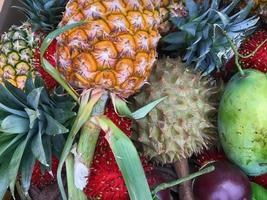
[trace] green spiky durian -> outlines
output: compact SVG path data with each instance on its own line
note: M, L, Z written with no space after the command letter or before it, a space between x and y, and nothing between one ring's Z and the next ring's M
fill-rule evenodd
M153 100L166 96L168 97L148 114L145 118L138 120L134 127L136 133L133 139L136 139L141 142L144 153L153 160L162 164L171 163L190 156L194 153L198 153L203 149L205 149L217 139L216 122L209 120L216 111L216 106L218 103L218 88L215 82L202 77L200 74L190 72L180 60L163 59L159 61L150 79L151 85L145 87L141 93L134 97L134 105L137 107L145 105Z

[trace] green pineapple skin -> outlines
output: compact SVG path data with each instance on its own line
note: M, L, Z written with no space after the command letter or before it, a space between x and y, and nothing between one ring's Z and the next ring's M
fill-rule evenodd
M220 103L218 119L218 124L220 139L224 150L229 159L231 160L249 175L252 176L257 176L267 172L267 92L267 79L266 75L260 72L252 70L244 70L246 76L242 77L239 73L234 76L229 83L226 88Z
M199 153L206 148L217 139L217 134L215 126L208 120L208 112L216 112L214 105L210 104L206 99L212 94L217 93L217 87L213 86L209 87L210 82L207 80L202 80L200 74L194 74L187 70L184 64L179 60L170 60L168 59L159 61L150 79L150 85L144 88L141 93L134 97L135 108L146 105L147 103L165 96L168 97L153 109L146 117L136 122L134 129L134 140L138 140L142 145L143 153L157 163L163 164L172 163L181 159L190 157L194 153Z

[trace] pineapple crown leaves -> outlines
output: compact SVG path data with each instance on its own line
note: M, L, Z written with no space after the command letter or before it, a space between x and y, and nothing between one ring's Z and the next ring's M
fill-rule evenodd
M191 0L186 0L186 7L188 11L188 16L184 17L173 17L169 20L180 30L169 34L162 39L169 44L165 49L169 51L176 51L180 49L187 49L183 59L188 65L195 64L195 70L203 72L206 75L221 67L223 63L231 57L232 53L231 47L227 39L216 27L222 28L234 42L238 47L244 37L254 31L259 19L254 16L247 18L251 9L253 8L253 2L250 0L246 7L237 13L231 15L232 11L241 0L235 0L230 4L224 8L219 8L220 0L212 0L210 5L208 0L204 0L202 3L198 4Z
M52 155L60 154L65 141L63 134L68 132L68 127L75 115L73 111L75 104L69 96L63 95L63 91L59 89L58 94L49 95L45 89L43 81L38 77L36 77L34 83L31 77L29 77L26 82L24 90L20 90L8 82L5 82L5 85L0 85L0 171L0 175L5 174L4 176L0 176L0 198L1 200L8 186L9 186L12 192L14 192L14 186L18 175L20 175L22 184L25 191L29 189L31 180L32 172L36 160L40 161L42 170L49 169L50 171Z
M68 1L66 0L22 0L19 2L23 5L21 7L15 6L20 10L27 16L28 20L32 26L33 31L40 31L49 32L55 29L61 20L63 15L64 10L65 12L65 7Z

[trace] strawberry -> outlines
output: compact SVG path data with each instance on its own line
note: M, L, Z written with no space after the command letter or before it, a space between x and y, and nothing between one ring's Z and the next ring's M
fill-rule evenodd
M43 79L45 82L48 89L52 89L56 87L58 84L43 68L40 58L40 48L42 43L41 40L46 36L43 34L39 34L42 36L37 36L41 38L37 48L35 49L34 60L33 58L35 67L40 74L40 75ZM57 41L55 40L54 39L46 51L44 55L44 56L49 62L52 66L56 67L56 58L55 54L56 54Z
M244 41L241 45L239 49L239 53L243 55L248 55L255 51L258 46L262 44L264 44L256 51L255 55L251 56L248 58L242 58L240 59L240 63L243 68L251 68L256 69L263 72L267 72L267 31L265 30L258 30L252 35L246 39Z
M97 144L94 159L90 171L90 176L86 187L83 192L91 199L108 200L118 200L116 199L124 200L128 200L129 196L127 190L123 177L120 171L113 154L105 137L105 132L101 131ZM132 123L130 119L118 116L118 114L114 111L113 106L109 104L106 110L105 115L113 121L126 135L130 137L132 135L131 128ZM145 172L148 172L152 170L152 168L145 159L146 158L141 157L141 159Z
M52 159L52 165L51 170L50 172L46 171L43 174L40 167L40 163L38 162L37 161L34 167L32 175L31 184L38 187L39 189L43 189L43 188L56 182L56 176L58 164L59 162L57 158L53 156Z

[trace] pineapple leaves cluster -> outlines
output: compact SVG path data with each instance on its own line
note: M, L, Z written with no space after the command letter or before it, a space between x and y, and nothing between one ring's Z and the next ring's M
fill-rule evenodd
M28 191L30 185L33 167L36 161L40 161L42 170L49 169L50 171L52 155L60 155L65 141L64 134L68 132L68 129L75 115L74 109L75 104L70 97L63 93L63 89L58 89L54 94L50 95L45 89L43 81L37 76L34 81L30 76L26 82L24 90L18 89L5 80L5 85L0 85L0 172L0 200L9 186L12 193L19 174L24 191Z
M55 29L60 21L61 21L64 10L65 12L65 7L67 3L67 0L21 0L20 2L23 6L17 8L21 10L28 18L28 20L32 26L33 31L40 30L47 32L48 32Z
M202 3L198 4L191 0L186 0L186 7L188 11L188 15L185 17L173 17L169 20L178 28L178 31L169 34L162 39L168 44L166 48L167 51L177 51L177 49L185 49L185 54L183 58L189 66L191 64L195 65L195 70L203 72L204 74L208 74L215 70L220 68L224 62L228 60L232 55L231 47L227 39L220 29L224 30L233 41L238 46L243 38L254 30L258 21L258 18L254 16L247 18L253 6L253 2L251 0L245 8L240 10L238 13L232 14L232 12L240 1L241 0L235 0L227 6L223 8L220 7L220 0L212 0L210 5L208 0L204 0Z

